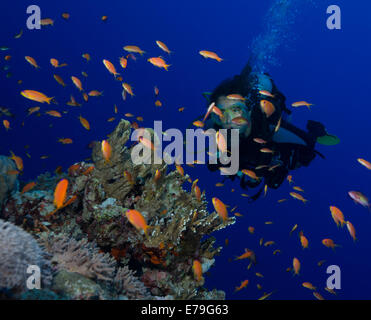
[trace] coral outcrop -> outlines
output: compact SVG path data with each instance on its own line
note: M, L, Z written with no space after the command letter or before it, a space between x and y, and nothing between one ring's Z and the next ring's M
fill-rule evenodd
M178 170L171 170L166 163L156 164L136 164L132 161L131 154L135 145L129 141L131 133L131 123L122 119L107 141L112 148L112 154L109 162L103 159L100 142L94 143L92 154L93 163L78 162L71 166L67 172L54 176L45 174L38 178L37 183L33 190L23 194L17 193L10 197L0 215L3 218L13 222L34 235L51 255L51 262L57 272L53 284L59 295L66 295L73 299L107 298L120 299L219 299L224 297L224 293L216 290L209 291L204 288L204 280L196 281L193 274L192 265L195 259L201 261L204 273L214 264L216 256L222 248L214 246L215 240L210 234L235 223L234 216L224 221L214 212L208 212L205 194L197 198L185 185L191 178ZM66 178L69 182L66 199L66 206L54 213L53 194L55 186L61 178ZM125 212L129 209L135 209L141 213L149 226L147 237L142 230L138 230L126 219ZM89 284L89 290L85 292L81 287L63 286L74 277L79 278L79 283Z

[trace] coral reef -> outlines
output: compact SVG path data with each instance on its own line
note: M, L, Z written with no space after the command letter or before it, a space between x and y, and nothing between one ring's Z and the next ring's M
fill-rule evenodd
M35 265L39 267L41 272L41 278L42 286L49 286L51 279L51 267L47 256L34 238L22 229L9 222L0 219L0 288L4 288L13 289L17 292L23 292L27 290L26 283L28 277L27 270L30 265Z
M9 172L14 171L16 170L16 166L14 162L12 160L5 156L0 156L0 209L7 199L8 197L11 193L12 192L18 188L18 185L17 174L8 174Z
M191 178L178 171L171 171L165 163L136 165L131 158L131 150L136 145L128 143L131 133L131 123L122 119L107 141L112 148L112 153L109 163L103 159L100 143L94 142L92 156L93 164L79 162L72 165L67 172L56 175L44 174L38 178L36 186L30 191L22 194L18 192L11 196L0 213L0 217L20 226L39 240L51 257L50 261L55 271L52 290L61 296L66 296L72 299L219 299L224 298L224 292L215 290L209 292L203 287L204 280L196 281L193 274L192 265L195 258L201 262L204 273L211 268L222 247L214 247L215 240L210 234L234 223L235 217L223 221L216 212L208 212L206 198L204 194L199 198L182 186ZM68 179L69 183L66 198L66 205L54 213L53 195L56 184L62 178ZM148 234L136 229L126 218L125 213L129 208L140 212L149 226Z

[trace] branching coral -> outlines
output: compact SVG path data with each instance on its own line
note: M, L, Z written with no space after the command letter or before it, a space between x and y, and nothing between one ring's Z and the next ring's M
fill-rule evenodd
M16 291L22 292L26 290L26 279L30 276L27 272L28 267L32 265L39 266L41 273L41 281L43 286L49 286L51 279L51 268L47 256L34 238L22 229L10 223L0 219L0 288L14 289Z
M48 235L41 238L46 250L52 255L51 262L54 267L59 270L62 269L71 272L79 273L87 278L110 281L112 280L115 268L115 260L107 254L100 253L98 248L94 243L88 242L86 238L79 241L77 241L71 238L70 239L63 235L53 236Z

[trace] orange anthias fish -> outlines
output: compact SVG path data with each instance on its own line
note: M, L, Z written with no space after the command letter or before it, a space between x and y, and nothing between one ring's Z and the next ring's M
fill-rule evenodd
M70 106L80 106L82 105L78 103L72 95L70 97L70 102L69 100L66 104Z
M364 159L360 158L358 158L357 161L365 167L370 170L371 170L371 163L368 161Z
M131 95L133 97L134 95L132 87L131 88L130 84L124 82L123 84L122 82L122 86L124 90L124 91Z
M92 90L87 94L90 96L95 97L102 96L103 92L102 90L101 92L97 90Z
M82 125L86 130L90 130L90 125L87 119L83 118L80 114L79 118L80 122Z
M350 234L354 241L356 241L356 231L353 225L350 221L347 221L346 224L349 234Z
M217 131L216 136L216 140L217 146L220 151L220 152L225 153L227 152L227 143L225 138L223 134L220 133L220 131Z
M202 279L202 265L199 260L195 260L194 259L192 268L193 270L194 276L197 282L200 282Z
M103 140L101 146L101 148L104 160L106 161L104 162L110 162L110 160L112 153L112 149L109 143L105 140Z
M50 61L51 65L56 68L60 67L64 67L68 65L66 63L60 64L59 65L59 61L57 59L53 58L51 58Z
M239 291L247 286L249 282L249 280L245 280L243 281L242 281L240 286L236 287L235 292Z
M44 113L54 117L58 117L58 118L62 117L61 113L55 110L51 110L47 111Z
M223 61L223 59L218 56L215 52L208 51L206 50L201 50L203 51L199 51L199 54L203 56L204 58L208 58L216 60L219 62Z
M113 77L118 77L116 76L120 75L116 70L113 64L109 61L105 59L104 58L103 63L109 72L115 76Z
M26 98L34 101L42 103L47 102L45 103L50 104L50 102L54 100L54 97L48 97L44 94L40 92L32 90L23 90L25 91L21 91L21 95Z
M150 150L155 150L155 146L153 145L152 141L147 139L143 137L139 137L139 142L145 146L147 148L152 149Z
M166 64L165 60L161 57L153 57L146 60L149 62L153 65L160 68L164 68L167 72L168 71L168 67L172 66L168 64Z
M370 204L368 198L360 192L356 191L349 191L348 194L352 200L356 203L357 203L370 210Z
M246 175L255 180L259 180L261 178L257 177L257 176L255 172L251 170L245 169L244 168L241 172Z
M275 97L272 93L266 90L261 90L258 92L262 95L267 96L273 98Z
M57 142L59 142L63 144L72 144L73 142L73 140L69 138L61 138L57 140L59 141Z
M194 187L194 191L193 189L196 199L200 202L201 200L201 192L200 188L196 185Z
M54 20L53 20L49 18L44 18L46 19L41 19L40 22L41 25L44 26L52 25L53 27L54 23Z
M270 102L266 100L262 100L261 99L260 104L261 109L268 119L275 111L275 108L273 104Z
M200 128L204 127L204 123L202 121L198 120L197 120L193 122L193 125Z
M130 223L138 230L143 230L146 236L148 236L148 230L150 227L148 226L146 221L142 214L139 211L135 210L131 209L133 210L127 210L125 214Z
M28 116L29 116L34 113L40 110L40 107L32 107L28 109Z
M36 183L35 182L31 182L27 184L22 188L21 194L25 193L29 191L35 187L36 185Z
M64 87L66 86L66 85L62 78L58 75L54 74L53 76L56 81L61 85Z
M32 65L32 66L36 68L40 68L37 63L35 59L29 56L25 56L26 61Z
M330 248L334 249L334 248L338 246L339 245L336 245L332 239L326 238L322 240L322 244L327 247Z
M23 161L21 157L17 156L11 151L11 155L10 159L11 159L15 162L16 166L19 171L23 171L24 167L23 165Z
M166 45L165 43L164 45L164 43L160 41L156 41L156 43L158 46L160 48L164 51L168 53L169 54L171 54L171 52Z
M342 227L345 223L344 216L341 210L334 206L330 206L330 210L332 217L338 227L340 224Z
M229 94L228 96L227 94L227 99L234 100L241 100L243 101L247 99L242 96L243 95L237 94Z
M146 52L142 50L137 46L129 45L126 46L124 46L123 49L128 52L135 53L140 53L138 54L142 55Z
M246 248L245 247L245 252L241 255L236 257L235 260L239 260L248 259L255 264L256 263L256 259L255 254L253 251Z
M301 195L295 192L290 192L290 196L291 196L296 199L303 202L304 203L305 203L309 200L306 199Z
M308 239L304 236L303 231L300 231L299 234L300 241L303 249L308 248L308 243L309 245Z
M293 265L294 275L299 275L300 270L301 266L300 262L295 256L293 259Z
M299 107L304 106L308 107L309 111L310 110L310 106L314 105L305 101L299 101L297 102L292 103L292 107Z
M80 80L76 77L75 76L71 76L71 79L75 86L81 91L83 91L82 84Z
M54 204L57 209L59 209L63 207L66 198L68 185L68 180L66 179L62 179L57 185L55 189L54 196Z
M224 221L226 221L228 218L228 213L227 209L225 205L222 201L215 197L211 199L215 210L222 219Z
M82 56L85 60L86 58L87 63L88 62L92 59L91 58L89 53L84 53L86 54L82 54Z
M316 290L316 286L315 288L310 282L303 282L302 285L303 287L308 289L311 290Z
M5 119L4 121L3 119L3 124L5 129L8 131L10 127L10 122L9 121Z
M126 58L124 57L120 57L120 61L119 59L121 67L124 69L127 67L127 62L128 62Z

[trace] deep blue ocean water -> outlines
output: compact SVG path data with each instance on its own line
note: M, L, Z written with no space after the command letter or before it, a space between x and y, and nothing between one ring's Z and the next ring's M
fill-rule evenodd
M59 164L65 168L90 156L89 141L103 139L116 127L119 117L112 112L114 104L118 105L119 115L129 112L144 118L143 126L153 127L153 120L162 120L165 128L186 129L195 118L204 114L207 106L201 92L212 90L224 79L239 73L251 55L251 43L266 27L264 18L272 2L252 0L186 1L83 1L11 1L5 0L0 11L0 45L12 48L0 53L0 66L10 65L11 78L6 78L3 70L0 74L0 106L10 108L17 118L10 119L12 130L0 129L0 154L10 155L10 150L24 159L25 171L22 179L27 181L48 170L53 172ZM184 165L186 173L199 180L198 184L206 193L211 208L211 197L218 197L242 214L234 225L215 234L218 244L224 246L225 238L230 239L206 279L206 287L226 290L227 299L256 299L266 292L275 291L270 299L313 299L312 293L301 286L302 282L311 282L326 299L369 299L371 290L371 257L371 213L366 209L353 203L346 194L351 190L358 190L370 197L370 172L356 161L359 157L371 160L369 132L370 106L369 94L371 87L369 76L371 64L369 59L371 26L369 19L371 4L367 1L319 1L316 5L296 0L294 22L285 33L286 37L274 54L279 63L266 68L289 103L306 99L315 104L309 112L306 108L294 109L292 123L304 129L307 119L322 121L329 132L339 136L341 143L334 147L317 146L327 159L316 158L309 167L292 172L294 183L302 187L309 202L304 204L289 197L290 187L286 181L278 190L269 190L267 196L250 205L244 197L238 182L227 181L222 189L214 186L224 178L201 165L194 169ZM34 89L56 97L59 106L41 106L42 111L53 109L69 111L61 120L46 115L25 117L29 108L38 104L21 97L20 90ZM81 109L64 105L72 94L82 103L82 98L70 80L72 74L82 79L84 87L105 92L101 98L91 98ZM43 18L55 19L55 26L34 30L26 30L26 7L32 4L40 5ZM332 220L329 209L330 204L339 207L356 228L358 241L353 242L346 229L338 229ZM135 97L122 101L120 82L114 80L102 63L102 59L111 60L127 82L133 86ZM324 291L327 277L326 267L333 264L341 267L341 290L334 296ZM124 55L123 45L139 45L147 54L135 61L130 60L125 71L119 67L118 58ZM340 6L342 13L342 30L328 30L326 26L326 8L333 4ZM249 271L247 261L228 261L243 253L245 247L256 251L258 264ZM147 57L162 55L171 66L167 72L148 64ZM309 249L301 249L297 232L290 237L289 232L296 223L309 240ZM214 50L225 60L221 63L200 57L199 50ZM284 271L291 266L293 257L297 257L302 263L300 277ZM334 251L323 246L322 238L330 238L341 246ZM173 53L170 57L155 45L156 39L165 42ZM89 120L92 129L86 132L77 119L80 114ZM156 84L159 89L162 108L155 107L153 89ZM55 70L48 61L53 57L69 66ZM42 68L35 70L24 59L26 55L34 57ZM233 289L247 278L250 282L247 288L235 293ZM259 245L260 237L277 242L269 248ZM52 78L55 72L65 80L67 87L63 88ZM73 145L60 145L56 140L63 137L73 138ZM80 56L88 52L93 59L88 63ZM63 12L71 13L67 22L60 17ZM25 32L19 40L13 38L21 29ZM255 236L248 233L248 226L255 226ZM29 145L30 160L25 154L25 145ZM6 54L13 56L10 62L3 61ZM319 260L327 260L321 268L316 265ZM89 74L87 79L80 75L83 70ZM255 272L263 273L264 278L255 277ZM271 254L276 249L281 249L280 255ZM106 22L100 21L103 15L109 16ZM281 198L290 199L283 203L276 203ZM112 116L118 118L113 122L106 122ZM48 159L40 160L41 155L50 155ZM257 282L264 287L259 291L256 287ZM186 107L183 113L178 112L179 107ZM273 221L273 225L266 225L264 221Z

